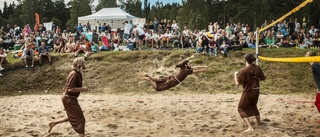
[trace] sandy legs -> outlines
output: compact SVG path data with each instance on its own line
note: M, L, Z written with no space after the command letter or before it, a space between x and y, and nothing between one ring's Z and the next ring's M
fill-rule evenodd
M248 118L243 118L243 119L246 124L248 128L242 132L249 132L254 131L254 130ZM257 124L260 126L261 125L260 116L258 115L256 116L255 117L257 121Z
M193 71L194 73L205 72L209 69L208 68L207 66L192 66Z
M159 79L155 78L154 78L150 76L147 74L143 74L142 73L141 78L149 82L154 89L157 90L157 86L156 81Z
M68 121L68 117L66 116L53 122L51 122L47 125L49 125L49 128L48 133L50 133L52 128L56 125L60 123L67 122Z
M49 125L49 128L48 133L50 133L52 128L56 125L60 123L63 123L69 121L68 117L66 116L53 122L51 122L47 125ZM79 134L79 137L84 137L84 134Z

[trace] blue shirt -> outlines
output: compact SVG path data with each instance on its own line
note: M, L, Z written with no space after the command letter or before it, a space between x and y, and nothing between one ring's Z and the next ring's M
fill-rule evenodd
M41 53L45 53L49 51L47 47L42 47L41 45L38 49L39 55Z

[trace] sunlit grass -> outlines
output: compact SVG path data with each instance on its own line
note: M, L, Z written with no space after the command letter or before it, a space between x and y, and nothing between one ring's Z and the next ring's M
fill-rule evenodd
M181 92L213 94L220 93L238 93L242 92L242 86L235 86L233 76L234 72L245 66L243 56L248 52L255 53L255 49L245 49L241 51L230 51L231 58L207 56L196 54L194 50L153 50L105 52L100 52L89 57L87 61L88 71L83 72L84 81L83 85L88 87L93 93L105 93L120 94L124 93L143 94L156 93L149 84L139 78L140 73L147 73L156 77L164 77L175 73L178 69L174 68L175 64L183 59L189 59L192 65L207 65L209 68L208 72L192 75L188 77L179 85L165 92L170 92L178 94ZM34 70L26 70L20 58L14 58L9 52L8 57L9 64L5 64L4 77L0 77L0 95L31 94L44 94L45 89L49 91L48 93L61 93L65 84L65 79L70 71L72 59L76 58L69 53L65 54L61 53L55 54L51 53L53 56L53 64L51 67L46 61L41 68L36 65ZM259 63L267 78L265 81L261 82L261 90L266 94L310 93L314 93L315 85L311 73L310 65L307 63L284 63L268 62L261 60ZM268 49L259 49L259 55L270 57L292 57L303 56L307 50L291 48ZM36 64L38 63L38 57L36 57ZM17 92L22 90L22 94Z

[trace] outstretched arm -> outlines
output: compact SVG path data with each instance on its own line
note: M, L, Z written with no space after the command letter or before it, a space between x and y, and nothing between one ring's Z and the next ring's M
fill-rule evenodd
M192 69L193 69L193 73L197 73L204 72L208 70L208 67L206 66L193 66Z

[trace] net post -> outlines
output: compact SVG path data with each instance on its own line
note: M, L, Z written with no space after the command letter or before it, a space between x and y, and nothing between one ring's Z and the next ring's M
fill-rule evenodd
M259 50L258 51L259 45L259 40L260 32L258 27L257 29L256 32L257 30L256 37L256 45L255 43L256 49L256 65L258 65L259 60L258 56Z

